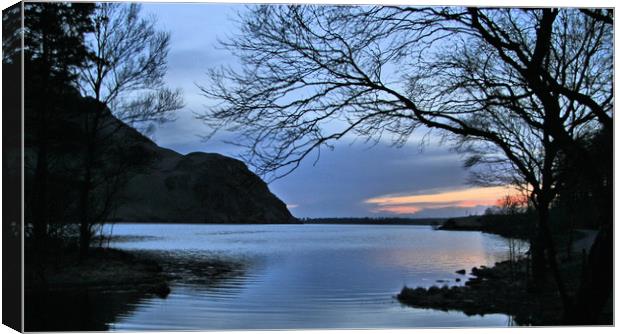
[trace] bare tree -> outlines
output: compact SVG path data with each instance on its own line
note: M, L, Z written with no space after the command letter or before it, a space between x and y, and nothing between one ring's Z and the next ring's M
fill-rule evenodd
M103 157L109 157L112 151L118 153L116 146L111 142L117 130L121 127L122 123L110 121L110 112L118 119L138 129L148 132L154 124L166 122L173 119L174 112L183 106L180 90L172 90L165 85L164 79L167 69L167 58L169 50L170 34L155 30L156 18L142 18L140 14L141 6L137 4L102 3L97 5L93 16L94 32L86 42L93 53L88 66L82 68L78 82L83 95L93 98L97 103L95 109L86 111L83 123L85 134L83 162L83 171L79 203L80 243L81 254L86 255L89 248L93 225L104 222L111 208L111 196L115 196L121 184L118 180L120 175L110 176L109 171L97 171L97 166L106 165L98 161ZM132 170L126 164L122 164L125 168L111 168L124 176ZM103 187L99 192L100 196L94 196L94 190ZM111 177L118 182L111 182ZM108 189L114 184L115 189Z
M156 18L141 18L141 4L102 3L97 6L93 20L95 30L89 41L89 47L95 53L88 67L83 68L80 78L80 85L83 95L90 96L109 107L118 119L136 128L148 128L148 122L165 122L173 119L174 112L183 106L182 98L180 90L172 90L165 85L164 79L167 69L167 58L169 50L170 33L155 30Z
M469 165L491 166L495 182L516 184L530 188L531 200L538 213L537 234L533 240L536 277L543 277L546 257L555 279L566 310L572 306L556 262L555 248L549 226L549 206L559 191L555 173L560 153L585 154L576 144L578 139L593 129L611 126L613 106L613 31L607 21L576 9L509 9L312 6L260 6L251 8L248 14L241 17L241 33L223 43L241 60L242 70L226 68L211 71L209 84L202 87L204 95L219 102L203 115L202 119L213 128L239 131L248 150L246 160L264 174L283 176L295 169L309 154L350 133L376 138L385 134L392 135L396 144L403 144L415 130L436 131L470 154Z

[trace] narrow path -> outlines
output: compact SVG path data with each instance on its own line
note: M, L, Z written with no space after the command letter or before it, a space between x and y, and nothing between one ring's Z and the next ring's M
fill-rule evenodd
M598 233L598 230L590 229L576 229L575 231L582 233L584 236L578 240L574 241L572 245L572 249L574 253L581 254L584 249L588 253Z

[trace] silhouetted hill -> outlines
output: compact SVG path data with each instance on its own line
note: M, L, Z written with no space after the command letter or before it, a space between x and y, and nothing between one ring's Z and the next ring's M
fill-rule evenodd
M247 168L243 162L220 154L212 153L195 152L183 155L172 150L161 147L129 126L120 123L120 128L115 135L116 139L134 143L139 142L143 149L155 156L149 168L142 172L133 174L121 193L122 201L111 218L115 221L136 222L176 222L199 223L290 223L295 221L284 203L269 190L267 184ZM121 122L109 115L111 122Z
M129 171L121 176L127 182L116 188L116 204L108 217L109 221L132 222L226 223L290 223L296 221L282 201L269 191L268 186L241 161L215 153L194 152L186 155L159 146L141 133L117 119L106 108L100 120L99 153L97 168L113 175L107 179L100 176L103 180L96 193L101 194L107 191L106 186L114 181L114 169L124 169ZM47 125L55 162L50 172L56 181L49 190L55 204L62 213L49 220L68 222L76 220L76 204L79 200L78 192L84 146L83 132L86 116L94 117L86 111L102 106L93 99L69 95L66 112L56 113L52 123ZM30 184L36 163L35 149L26 148L27 184ZM28 123L27 142L34 142L35 128Z

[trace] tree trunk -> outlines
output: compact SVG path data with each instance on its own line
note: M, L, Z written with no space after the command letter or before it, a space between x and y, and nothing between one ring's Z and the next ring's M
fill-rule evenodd
M47 204L48 206L47 196L48 169L47 162L47 144L45 139L39 140L39 145L37 151L37 161L35 173L34 184L35 197L34 199L33 222L33 234L37 251L44 247L44 243L47 236Z
M33 182L34 199L33 208L33 238L34 244L35 262L40 271L38 276L44 276L43 270L45 259L47 252L48 224L50 220L49 213L49 203L48 199L49 195L49 142L47 124L49 106L54 104L53 99L47 93L47 86L43 85L40 97L41 100L34 103L33 110L36 114L34 127L36 128L36 163ZM26 94L30 95L35 93L28 90ZM43 101L49 105L44 105Z
M571 300L566 290L565 283L559 270L557 262L557 256L549 222L549 209L550 203L540 200L538 209L539 219L539 229L542 233L544 243L544 247L546 251L546 259L557 287L559 295L560 295L563 307L565 313L572 308Z
M80 224L80 234L79 245L80 251L79 256L80 254L80 260L85 260L88 256L90 246L91 236L90 225L88 224L84 224L82 221Z
M80 192L79 213L80 225L80 258L83 259L87 257L90 246L92 234L91 227L94 225L93 218L95 208L91 207L91 201L93 194L93 171L95 168L95 160L97 144L97 138L99 129L101 116L105 111L105 105L97 105L97 109L93 110L94 115L88 115L90 111L86 111L84 126L85 139L86 143L83 162L84 174L82 182L82 186Z
M34 199L33 222L33 255L34 270L40 284L36 284L35 289L46 290L47 284L46 269L47 240L48 206L47 196L48 190L48 157L47 144L45 140L39 140L37 152L37 160L33 185L35 193ZM40 137L45 131L43 129L38 132Z
M537 223L535 230L532 234L530 241L531 266L532 272L532 278L534 282L534 286L538 287L542 285L545 279L546 275L546 267L544 243L543 236Z
M89 139L88 141L86 155L84 163L84 178L82 181L82 185L80 193L79 213L80 225L80 237L79 241L80 259L84 259L88 257L88 252L90 247L91 235L91 223L89 202L90 204L92 177L92 155L93 157L92 146Z

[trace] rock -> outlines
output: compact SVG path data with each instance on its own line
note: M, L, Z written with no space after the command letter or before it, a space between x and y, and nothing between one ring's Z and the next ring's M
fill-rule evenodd
M151 287L150 287L148 292L156 294L159 297L163 299L166 298L171 291L167 283L163 282L162 283L156 284Z
M562 324L563 315L562 308L562 302L559 295L553 291L549 291L542 289L537 292L530 290L531 284L523 279L512 281L506 279L505 274L510 263L500 263L493 267L480 267L473 270L481 275L472 278L466 281L464 286L456 285L446 288L431 287L427 289L418 288L414 289L405 287L397 297L401 303L418 308L428 308L445 311L456 310L463 312L467 315L478 315L502 313L509 314L514 317L515 324L521 326L529 325L540 326L557 325ZM522 261L511 265L526 266L526 262Z
M460 278L456 278L455 280L456 282L460 282L462 280Z
M464 275L466 274L466 270L464 269L460 269L462 270L457 270L456 273L459 274Z

